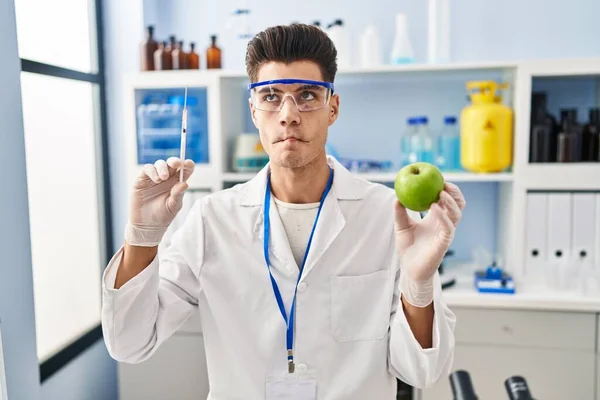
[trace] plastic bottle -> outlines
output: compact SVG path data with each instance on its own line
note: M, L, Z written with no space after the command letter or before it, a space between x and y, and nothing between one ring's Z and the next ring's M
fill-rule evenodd
M402 134L401 138L400 149L400 168L401 168L411 163L410 159L411 153L411 145L410 147L412 137L416 134L416 117L409 117L406 122L407 124L406 131Z
M221 60L222 58L221 53L222 55L221 49L216 45L217 35L211 35L211 44L206 51L207 69L220 69L222 64Z
M154 27L151 25L146 27L146 37L144 41L140 44L141 70L144 71L150 71L155 70L154 58L154 54L159 46L157 41L153 38L154 32Z
M391 64L402 64L413 63L415 60L414 51L411 42L409 38L408 19L405 14L400 13L396 15L396 28L391 55Z
M328 26L327 33L333 42L336 48L337 52L337 63L339 68L349 68L351 59L349 37L348 33L345 27L342 19L338 19Z
M428 127L428 118L424 116L416 117L414 134L411 137L410 144L409 163L422 162L434 163L434 141Z
M366 27L361 36L360 42L359 65L364 68L377 66L382 64L381 42L377 28L375 25L371 24Z
M444 119L444 126L437 138L436 159L436 164L440 170L447 171L456 171L462 169L460 162L460 134L457 125L457 118L453 116L446 116Z
M450 61L450 0L428 0L428 61L431 63L444 63Z
M200 59L199 55L195 52L195 43L191 41L190 46L190 51L188 54L188 69L193 69L195 70L200 69Z

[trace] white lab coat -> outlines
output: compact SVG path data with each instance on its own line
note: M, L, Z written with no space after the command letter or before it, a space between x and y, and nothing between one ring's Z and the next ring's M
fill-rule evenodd
M195 203L183 225L173 236L171 244L144 271L117 290L113 286L123 249L115 254L105 271L103 281L102 325L109 354L120 362L135 363L148 359L163 342L183 325L193 313L199 312L204 336L210 387L209 400L257 400L265 398L266 377L287 374L286 328L275 299L263 253L263 209L268 165L251 181L205 197ZM317 400L392 400L396 398L396 377L420 389L448 376L453 361L455 317L442 300L439 276L435 279L433 348L423 349L415 339L399 303L399 266L394 237L394 191L386 186L365 181L353 175L331 156L328 161L335 171L333 186L324 204L297 294L294 344L296 372L317 378ZM271 204L270 258L272 272L279 286L288 315L299 270L291 251L276 206Z

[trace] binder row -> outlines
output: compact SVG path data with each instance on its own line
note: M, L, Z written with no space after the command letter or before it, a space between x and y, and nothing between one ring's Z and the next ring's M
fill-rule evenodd
M542 271L560 263L567 263L567 267L591 269L600 270L600 193L586 192L531 192L527 194L526 225L526 271Z

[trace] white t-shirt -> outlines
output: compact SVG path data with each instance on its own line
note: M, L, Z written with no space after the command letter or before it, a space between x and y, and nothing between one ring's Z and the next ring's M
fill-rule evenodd
M286 203L274 197L273 198L276 205L290 245L291 251L299 268L302 264L309 238L313 227L320 203L319 202L313 203L300 204Z

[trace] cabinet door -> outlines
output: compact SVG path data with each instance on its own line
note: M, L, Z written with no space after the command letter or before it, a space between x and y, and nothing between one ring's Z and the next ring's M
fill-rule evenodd
M600 400L600 353L598 356L597 354L596 367L597 365L596 372L596 399L599 400Z
M458 345L456 348L453 371L462 369L468 371L471 377L476 393L480 399L491 400L507 400L507 394L504 387L504 381L511 376L520 375L526 379L534 398L548 400L581 399L594 399L594 389L596 377L595 366L595 356L592 352L570 351L548 349L469 345ZM453 398L449 378L443 378L432 387L422 392L422 400L449 400Z
M137 400L141 399L148 400L193 400L206 399L209 388L203 339L202 335L177 333L164 343L149 360L139 364L119 364L119 384L120 400Z

